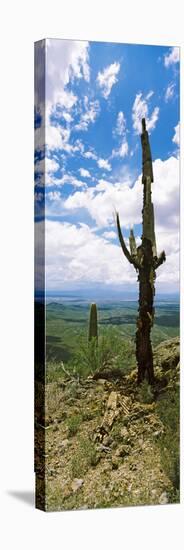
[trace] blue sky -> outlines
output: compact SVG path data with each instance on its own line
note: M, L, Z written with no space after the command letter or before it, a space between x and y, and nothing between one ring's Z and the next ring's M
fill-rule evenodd
M158 252L165 248L167 261L158 271L157 284L159 291L174 292L178 290L179 264L179 48L138 45L53 40L42 41L36 48L37 74L35 100L36 121L35 140L35 187L36 221L41 230L43 223L43 195L45 199L46 226L46 282L48 290L85 289L105 285L107 292L114 288L134 289L136 285L136 273L123 256L118 242L114 220L114 210L119 211L123 232L127 240L132 224L139 244L141 236L141 217L142 201L140 132L142 116L146 117L152 151L154 175L153 194ZM43 59L46 54L46 92L44 97ZM45 123L45 138L43 129Z

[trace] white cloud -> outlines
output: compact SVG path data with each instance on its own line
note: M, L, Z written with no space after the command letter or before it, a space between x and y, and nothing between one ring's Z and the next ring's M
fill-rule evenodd
M180 138L180 123L179 123L175 126L174 130L175 132L172 140L175 144L179 146Z
M112 240L117 239L117 233L114 231L105 231L102 236L107 239L108 239Z
M118 72L119 74L120 67L120 63L118 62L114 62L114 63L108 66L101 72L99 70L99 72L97 76L97 80L98 84L101 89L103 97L106 99L109 97L112 87L118 80L117 77Z
M90 173L87 169L81 168L79 170L81 177L87 178L85 177L89 178L91 177Z
M89 53L89 44L85 41L46 39L48 40L42 42L40 48L36 49L38 71L37 69L36 81L38 93L35 94L36 108L40 113L44 114L44 105L45 99L44 94L45 82L46 80L46 113L45 118L46 134L45 138L47 147L50 150L59 149L71 154L77 151L76 145L70 144L70 125L73 119L73 109L77 109L78 97L66 86L75 79L85 79L88 83L90 78L88 61ZM45 146L44 139L44 133L41 127L35 131L35 144L36 148L43 151ZM67 128L63 127L60 123L57 124L50 120L53 113L56 119L63 117L67 123ZM42 69L44 65L44 54L46 44L46 64L45 75ZM89 117L92 117L91 111Z
M64 88L73 78L79 79L83 78L87 81L89 81L89 66L88 62L89 50L89 43L85 41L64 40L48 39L47 38L46 43L47 54L46 52L46 76L47 96L47 100L53 104L59 103L63 106L67 99ZM70 95L68 92L68 98Z
M36 162L35 167L35 173L44 172L44 169L46 173L51 173L55 172L59 169L59 165L57 161L54 159L50 159L52 158L45 157L45 159L40 160Z
M122 143L119 148L120 149L113 149L112 153L112 157L122 157L122 158L126 156L127 156L129 148L128 146L128 142L127 141L125 137Z
M152 97L153 93L151 90L146 96L144 99L142 92L137 94L133 105L132 112L132 114L133 126L137 134L141 133L142 129L142 118L146 118L146 122L147 130L150 131L154 129L157 121L158 119L159 111L159 107L155 107L152 112L150 116L147 115L149 115L149 111L148 104L150 98Z
M121 181L114 183L101 179L95 187L86 188L86 190L80 192L76 192L65 201L65 208L69 210L80 208L86 208L98 227L106 227L113 224L113 213L115 209L119 211L123 228L127 228L134 224L140 224L142 215L141 212L142 209L143 191L140 175L134 185L130 186L128 182L121 183ZM178 224L179 200L179 161L176 157L171 157L165 161L158 159L153 162L154 180L152 187L152 191L155 209L156 223L160 227L169 228L173 229Z
M67 123L71 123L73 119L70 113L63 111L62 114L63 118L65 119Z
M122 136L124 134L126 127L126 121L124 113L121 110L118 114L117 118L116 127L114 133L120 136Z
M92 152L94 151L89 150L89 151L84 152L83 156L88 159L90 159L97 160L97 156L96 153Z
M63 223L50 221L46 220L45 228L46 230L45 249L47 261L46 264L46 283L47 289L61 289L64 284L69 282L75 284L101 282L104 284L135 282L137 277L134 271L124 257L118 244L114 244L110 242L102 236L96 235L92 229L84 223L79 226L69 223Z
M180 54L179 47L174 47L170 49L168 54L165 55L164 60L164 64L167 68L171 65L175 64L179 62Z
M117 119L116 126L113 132L114 137L118 137L117 136L122 138L122 142L120 143L119 141L119 145L118 148L112 150L112 158L115 157L123 157L127 156L129 147L128 148L128 144L126 136L127 131L126 130L126 121L124 113L121 110L118 114Z
M68 174L64 174L61 178L55 178L55 182L54 180L55 185L57 185L62 186L66 184L71 185L74 187L79 188L83 188L83 189L87 187L85 182L77 179L76 177L69 173Z
M175 85L174 83L170 83L167 88L165 94L165 101L168 102L171 98L172 100L172 98L174 94Z
M47 193L47 199L51 200L49 201L54 201L55 203L55 201L59 202L61 200L61 196L60 192L56 191L51 191Z
M35 163L35 174L37 175L36 184L41 185L39 186L47 185L51 185L55 178L54 177L54 173L58 171L60 167L58 162L53 158L48 158L46 155L45 159L40 160Z
M141 222L142 210L143 189L140 176L134 186L130 188L128 184L114 183L104 180L100 180L98 186L75 192L64 203L58 192L49 195L50 201L54 201L54 214L66 210L69 215L76 209L86 209L95 223L92 228L84 223L77 225L73 223L46 221L47 288L60 289L69 279L72 283L80 284L99 283L110 284L127 283L135 285L137 279L135 271L125 258L117 241L111 242L116 236L114 209L119 211L122 228L128 228ZM179 274L179 161L174 156L165 161L158 159L153 163L154 175L154 182L152 186L153 199L155 212L155 227L158 253L165 248L166 256L166 263L157 270L157 290L161 284L166 289L171 290L172 285L177 285ZM104 228L104 233L100 237L96 230ZM140 234L136 242L140 244Z
M107 159L99 158L97 161L97 163L99 167L100 168L104 169L108 171L111 171L111 166L108 160Z
M84 111L81 116L80 119L79 123L75 125L75 130L80 131L87 131L90 123L94 123L96 119L100 112L100 105L98 100L93 101L89 101L86 95L84 98Z

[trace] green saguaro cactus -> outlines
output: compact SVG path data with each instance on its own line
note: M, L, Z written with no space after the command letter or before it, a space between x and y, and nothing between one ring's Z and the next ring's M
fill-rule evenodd
M146 378L151 385L154 381L153 357L151 339L151 329L153 325L154 317L154 302L155 288L156 270L166 259L164 250L158 257L157 254L154 224L154 209L151 197L151 186L154 180L153 175L152 160L148 133L146 129L146 122L143 117L142 122L141 144L142 146L142 173L143 195L142 226L142 244L137 248L133 230L131 228L129 240L130 246L130 252L127 248L121 230L119 216L117 212L116 217L117 227L119 239L123 252L127 259L134 267L138 273L139 289L139 303L136 336L136 357L138 368L138 383L140 383Z
M97 312L97 308L96 303L92 303L90 308L89 327L88 339L90 342L92 338L96 338L96 342L98 339L98 329Z

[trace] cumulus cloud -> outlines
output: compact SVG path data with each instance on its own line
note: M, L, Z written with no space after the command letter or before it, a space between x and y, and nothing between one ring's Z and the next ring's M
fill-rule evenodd
M167 68L171 65L178 63L180 58L180 52L179 47L172 47L171 49L170 47L169 53L164 56L164 64Z
M85 182L80 180L75 176L71 175L73 174L67 173L69 174L64 174L61 178L57 178L54 180L53 180L52 184L54 184L57 186L62 186L66 184L70 185L76 188L86 188L87 186Z
M118 282L125 283L135 282L137 277L134 271L124 257L120 249L118 244L114 244L102 236L96 235L92 229L84 223L79 225L64 222L52 221L47 220L45 226L46 233L45 244L45 249L47 261L46 264L46 283L47 289L61 289L63 285L69 281L74 284L101 282L104 284L113 284Z
M81 115L80 120L75 126L75 130L80 131L87 131L90 123L94 123L96 119L100 112L100 105L98 100L93 101L89 101L88 97L86 95L84 98L84 111Z
M84 152L83 156L88 159L98 160L97 159L97 157L96 153L95 153L91 150Z
M79 79L83 78L89 82L90 75L88 59L89 61L89 43L85 41L64 40L48 39L46 41L46 76L47 96L47 100L53 104L59 103L63 106L67 102L67 98L70 94L65 95L66 89L64 88L68 85L69 81L75 78ZM67 108L71 108L71 104L69 105L69 103Z
M102 236L107 239L113 240L117 238L117 233L114 231L105 231Z
M109 284L127 283L136 285L136 274L124 257L117 241L114 216L114 210L119 210L122 228L128 228L141 223L142 197L143 190L140 176L132 187L125 183L114 183L101 179L97 186L77 191L64 202L57 192L49 198L55 201L54 210L56 214L56 203L58 211L66 211L70 214L79 209L86 209L95 224L92 228L85 224L64 223L46 221L47 280L49 288L61 288L63 283L69 280L74 283L97 283L101 282ZM152 190L154 204L157 245L158 253L165 248L167 261L157 272L157 283L162 285L169 290L173 284L178 285L179 269L179 162L177 158L171 157L165 161L158 159L153 163L154 179ZM104 228L103 235L98 235L98 230ZM140 244L140 233L136 243Z
M77 151L76 146L70 143L70 125L73 119L72 113L78 102L78 97L67 86L75 79L85 79L88 83L90 78L89 63L89 44L85 41L47 39L41 42L39 48L36 47L36 91L35 95L36 107L36 111L43 115L44 122L46 129L45 135L42 127L38 127L35 132L35 147L43 152L46 144L49 150L59 149L71 154ZM86 115L86 125L93 119L95 107L90 106L88 116ZM62 116L68 128L56 120ZM45 96L45 81L46 83L46 99ZM52 120L54 115L56 121Z
M115 149L112 150L112 158L115 157L123 157L127 156L129 148L126 136L126 121L124 113L121 111L118 113L115 130L114 128L113 133L114 138L118 138L119 146Z
M128 143L125 137L123 140L123 141L118 149L113 149L112 153L112 157L122 157L122 158L126 156L127 156L129 148L128 145Z
M173 137L172 140L177 146L179 146L180 138L180 123L179 123L175 126L174 131L175 132Z
M124 113L121 110L118 114L117 118L116 127L113 134L121 136L124 134L126 127L126 121Z
M137 94L133 105L132 112L133 127L138 135L142 130L142 123L141 125L142 118L146 118L147 128L149 132L155 128L157 120L158 120L159 112L159 107L156 106L153 110L150 116L149 113L149 106L148 108L149 101L153 94L153 91L150 91L146 96L144 99L142 92Z
M52 185L52 178L54 177L54 173L58 171L60 167L58 162L53 158L48 158L47 155L44 159L40 160L38 160L35 164L35 173L36 177L35 179L36 185L41 185L39 186L48 185Z
M81 168L79 170L81 177L82 177L86 178L85 177L89 178L91 177L90 173L87 169Z
M100 88L101 88L101 92L104 98L108 99L109 96L113 85L118 81L117 76L119 72L120 68L120 64L119 62L115 62L110 65L106 67L103 71L98 73L97 78L97 82Z
M98 160L97 158L97 163L99 167L100 168L104 169L108 171L111 171L111 166L108 160L107 159L99 158Z
M174 96L175 83L170 83L167 88L165 94L165 101L168 102L171 98L172 100L173 94Z
M107 227L114 224L114 210L119 210L122 226L128 228L133 224L137 224L141 223L142 215L142 191L141 174L134 185L130 186L128 181L123 183L119 182L114 183L101 179L96 187L92 187L80 192L76 192L65 201L65 208L70 211L81 208L85 208L98 227ZM154 180L152 187L152 191L155 210L155 214L156 226L164 231L174 231L177 226L178 228L179 218L179 163L178 158L171 157L165 161L158 159L153 162Z

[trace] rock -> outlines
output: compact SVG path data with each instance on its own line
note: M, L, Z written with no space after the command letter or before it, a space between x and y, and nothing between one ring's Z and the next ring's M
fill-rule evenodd
M105 473L109 472L110 466L110 461L109 461L105 463L103 467L102 472Z
M123 442L125 445L130 443L130 435L126 427L123 427L120 431L120 435L123 441Z
M111 392L108 399L106 409L104 416L103 421L100 428L101 432L103 429L107 434L111 428L115 418L118 416L117 401L118 403L118 396L117 392L113 391L111 391Z
M98 385L103 386L106 384L106 380L105 379L101 379L99 378L97 382Z
M58 424L56 423L54 423L53 428L53 430L54 432L59 430Z
M119 443L115 440L113 440L111 444L111 449L116 449L116 448L118 444Z
M109 447L112 443L113 441L112 437L111 437L107 435L105 435L103 439L103 443L104 445Z
M120 446L119 446L115 453L115 456L118 457L123 457L127 455L128 454L129 454L130 449L128 445L122 445Z
M112 391L109 396L107 404L107 408L108 410L112 410L115 411L117 407L117 393L114 391Z
M97 448L99 450L97 451L108 453L112 450L107 446L106 446L102 443L100 444L99 444Z
M74 478L74 479L71 484L71 488L74 493L79 490L82 486L84 482L84 480L82 479Z
M123 427L122 429L121 427L120 434L122 438L123 439L127 438L129 435L129 433L126 427Z
M61 449L59 450L65 451L68 447L70 445L70 441L68 439L64 439L60 444L59 448Z
M99 452L96 452L92 455L91 460L91 466L95 466L94 467L100 462L102 456Z
M113 456L111 460L112 468L113 469L118 469L119 465L119 461L117 456Z
M168 497L166 492L163 492L160 497L159 500L159 504L166 505L164 504L168 504L169 500L168 502Z
M163 431L162 430L158 430L154 432L153 435L154 438L158 438L161 434L162 436Z
M168 371L169 369L173 369L172 370L176 368L179 362L180 348L179 337L177 337L163 342L157 346L154 352L154 361L155 365L161 367L163 371Z

